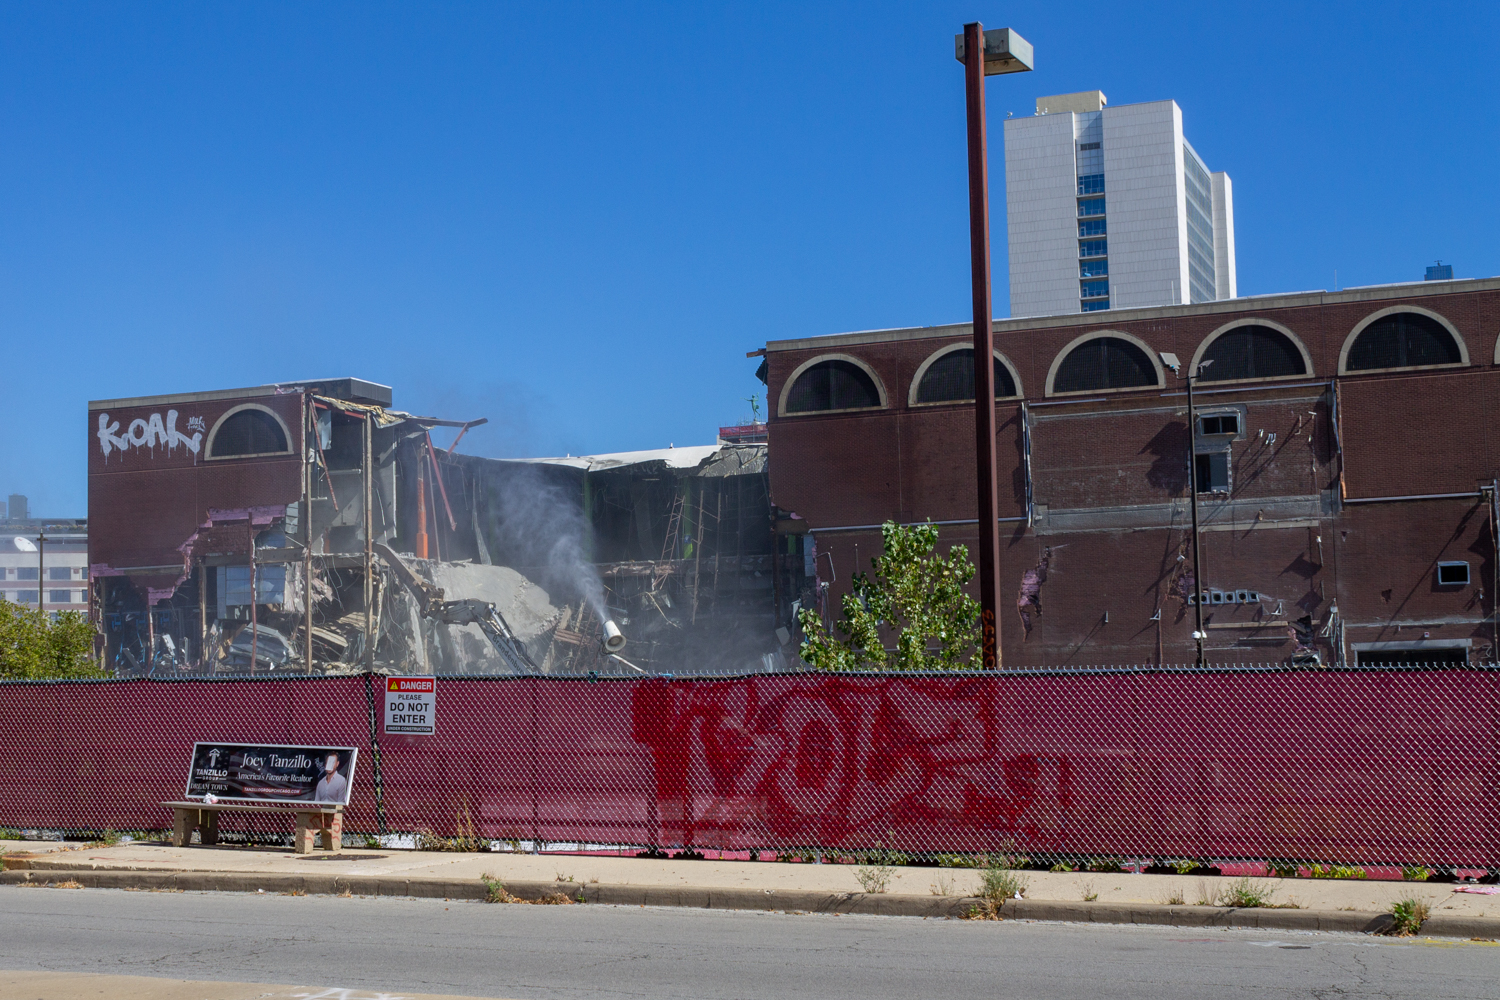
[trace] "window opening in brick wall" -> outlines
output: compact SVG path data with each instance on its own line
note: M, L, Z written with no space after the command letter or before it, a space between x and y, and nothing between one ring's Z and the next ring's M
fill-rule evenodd
M1354 646L1358 667L1454 664L1467 664L1469 659L1469 648L1465 645L1414 644L1404 648L1394 648L1400 644L1372 643L1376 648L1360 648L1360 643Z
M1226 452L1199 453L1195 457L1196 465L1197 489L1198 493L1228 493L1230 489L1230 455Z
M245 409L231 415L216 429L209 448L209 457L226 457L248 455L286 453L290 450L286 435L279 422L268 413L257 409Z
M1053 392L1080 392L1159 385L1157 372L1147 355L1136 345L1122 338L1105 336L1089 340L1075 347L1060 364L1054 379Z
M971 347L947 353L933 362L924 373L917 389L917 403L929 403L974 400L974 353ZM995 398L1006 398L1018 395L1011 373L997 358L993 362Z
M1351 346L1347 357L1346 370L1353 371L1462 363L1462 353L1452 334L1438 321L1418 313L1395 313L1376 320L1362 331Z
M1256 325L1233 328L1214 340L1204 352L1203 360L1213 362L1202 374L1203 381L1224 381L1306 375L1307 369L1301 352L1291 338L1272 328Z
M1439 561L1437 565L1437 581L1440 586L1467 586L1470 582L1470 569L1468 561Z
M1200 435L1239 435L1239 418L1238 413L1232 413L1199 416Z
M790 413L802 413L835 410L878 407L880 403L879 391L870 375L857 365L840 359L831 359L812 365L799 376L788 394L786 410Z

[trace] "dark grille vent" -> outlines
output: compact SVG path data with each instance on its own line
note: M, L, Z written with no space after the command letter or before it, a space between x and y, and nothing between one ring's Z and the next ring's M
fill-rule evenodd
M1100 337L1078 345L1061 363L1054 380L1053 392L1081 392L1159 385L1157 372L1147 355L1135 344L1118 337Z
M1430 317L1415 313L1396 313L1381 318L1364 329L1351 347L1347 359L1347 370L1352 371L1460 363L1463 358L1458 345L1446 328Z
M1291 339L1279 331L1268 327L1253 325L1232 329L1213 341L1204 353L1204 360L1214 362L1202 372L1204 381L1223 381L1305 375L1307 371L1303 356Z
M868 373L851 362L836 359L817 363L801 373L788 395L787 412L794 413L874 407L881 405L879 391Z
M970 400L975 399L973 349L966 348L950 352L934 361L925 372L918 387L917 403L931 403ZM1008 369L997 358L993 363L995 398L1006 398L1017 395L1016 387Z

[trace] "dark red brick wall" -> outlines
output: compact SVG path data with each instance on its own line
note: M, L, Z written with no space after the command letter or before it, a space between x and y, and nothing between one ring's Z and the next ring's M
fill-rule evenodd
M1344 506L1340 489L1351 499L1473 492L1500 474L1500 434L1489 429L1500 402L1500 370L1492 363L1500 320L1500 291L1479 291L1241 311L1000 333L996 344L1018 370L1030 413L1032 492L1045 513L1029 528L1024 521L1002 524L1002 645L1006 662L1015 665L1192 662L1195 612L1185 601L1192 565L1186 482L1187 406L1179 384L1075 400L1045 398L1046 375L1059 350L1091 329L1123 330L1188 361L1206 336L1231 321L1264 317L1293 331L1312 355L1313 374L1303 381L1204 387L1197 405L1243 407L1245 433L1231 445L1233 517L1205 501L1201 537L1206 587L1258 590L1263 604L1205 607L1210 658L1220 662L1281 662L1295 648L1286 626L1225 627L1308 616L1320 627L1337 604L1350 642L1472 638L1477 659L1492 648L1494 545L1488 507L1479 497ZM769 398L775 402L795 367L825 352L861 359L881 378L891 405L882 411L789 417L770 415L770 475L774 502L806 519L814 531L833 615L854 571L867 569L880 547L879 530L829 531L885 521L961 520L975 517L971 405L911 407L906 403L915 371L933 352L964 337L880 340L769 352ZM1339 354L1350 331L1377 310L1408 303L1446 316L1465 339L1470 367L1338 377L1339 434L1330 421ZM1000 403L998 446L1002 517L1026 515L1021 405ZM1468 559L1475 582L1468 588L1437 588L1437 559ZM1023 576L1044 568L1039 607L1016 605ZM961 541L974 551L975 525L945 526L942 546ZM1075 515L1091 512L1102 519L1086 525Z
M1486 363L1477 370L1419 372L1405 375L1353 378L1341 381L1339 396L1343 442L1346 450L1345 485L1348 497L1362 498L1474 491L1480 483L1491 483L1500 471L1500 429L1493 425L1500 408L1500 371Z
M180 548L206 520L209 510L285 504L297 501L301 494L301 398L295 394L90 411L89 419L89 460L90 564L117 567L161 566L182 563ZM105 455L98 436L101 414L123 434L133 420L178 410L177 429L186 433L189 418L201 416L207 430L230 408L251 401L276 412L293 434L293 455L258 458L205 460L206 432L196 455L182 444L173 449L134 446L122 451L112 445L110 454ZM248 539L227 534L215 540L216 552L248 551Z

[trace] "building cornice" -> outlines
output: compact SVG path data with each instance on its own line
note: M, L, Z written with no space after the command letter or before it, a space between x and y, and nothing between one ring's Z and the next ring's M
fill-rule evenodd
M994 320L993 328L996 335L1045 330L1114 326L1132 322L1203 316L1228 316L1283 309L1419 298L1429 298L1500 290L1500 277L1357 287L1331 292L1324 290L1241 297L1206 303L1113 310L1086 313ZM972 321L932 326L863 331L794 339L766 341L767 352L835 349L839 347L971 336Z

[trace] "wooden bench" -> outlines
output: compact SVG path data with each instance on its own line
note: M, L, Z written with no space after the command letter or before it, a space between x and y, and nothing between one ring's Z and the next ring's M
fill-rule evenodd
M207 846L218 842L218 811L237 811L253 813L276 813L293 812L295 816L294 851L299 854L311 854L315 847L315 836L321 834L322 849L337 853L342 848L342 805L310 802L262 803L224 803L206 804L200 801L169 801L160 803L174 811L172 844L179 847L188 846L194 829L200 831L200 844Z

